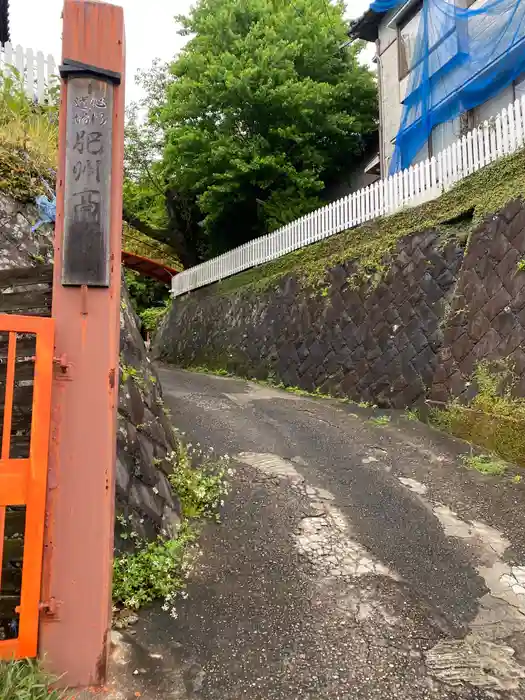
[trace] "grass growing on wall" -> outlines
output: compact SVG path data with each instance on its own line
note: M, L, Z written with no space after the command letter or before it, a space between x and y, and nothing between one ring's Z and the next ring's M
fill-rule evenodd
M326 271L341 263L351 260L358 260L357 282L380 276L385 272L385 256L392 252L401 238L409 234L437 228L446 240L448 236L466 240L470 229L490 214L497 212L513 199L525 196L525 149L502 159L463 180L439 198L421 206L404 210L390 217L386 217L328 238L253 269L243 272L209 287L208 294L227 294L243 291L261 291L278 283L283 276L294 275L306 285L321 287L326 285ZM453 223L462 217L473 219L470 227Z
M460 403L456 400L451 402L443 409L431 409L429 421L437 427L458 437L485 448L492 454L498 455L509 462L513 462L521 466L525 466L525 398L513 396L512 391L515 381L512 371L504 362L496 363L481 362L477 367L472 378L478 390L477 395L466 405Z
M22 202L32 200L36 195L46 192L42 179L54 185L54 172L57 165L58 143L58 89L55 85L48 89L47 104L37 104L27 97L20 77L13 68L13 74L0 76L0 191Z

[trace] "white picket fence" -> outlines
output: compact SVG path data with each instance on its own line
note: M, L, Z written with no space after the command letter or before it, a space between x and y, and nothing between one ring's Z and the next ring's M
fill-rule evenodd
M24 49L21 45L14 46L9 42L0 47L0 72L3 74L14 73L10 70L13 66L23 80L26 93L32 99L41 102L45 99L47 88L56 76L56 65L52 55L45 56L41 51L36 52L31 49Z
M468 133L435 157L428 159L365 188L348 195L296 220L269 234L249 242L217 257L180 273L172 279L172 295L176 297L194 289L204 286L284 255L292 251L379 217L390 215L408 206L414 206L438 197L457 182L490 163L523 147L525 143L525 96L516 101L495 118Z

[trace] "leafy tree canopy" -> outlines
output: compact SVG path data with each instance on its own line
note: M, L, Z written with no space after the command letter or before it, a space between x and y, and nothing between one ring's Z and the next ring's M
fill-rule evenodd
M146 211L152 226L165 225L183 263L187 264L232 248L276 228L319 206L323 190L344 172L349 173L363 151L363 136L376 129L377 91L373 74L357 62L361 45L344 46L347 39L343 3L326 0L199 0L188 16L177 18L190 40L170 67L170 75L157 71L147 76L149 118L146 129L139 129L132 143L153 135L160 156L139 173L130 173L127 198L138 218ZM134 155L135 166L142 158Z

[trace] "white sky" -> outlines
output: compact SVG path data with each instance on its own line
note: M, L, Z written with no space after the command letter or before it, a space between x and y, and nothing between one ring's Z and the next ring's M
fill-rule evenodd
M177 34L177 26L173 19L175 15L186 13L193 3L191 0L121 0L113 3L124 6L125 17L127 52L127 101L134 100L140 97L140 90L134 83L133 79L138 69L148 69L156 57L165 60L172 59L184 43L185 39ZM52 54L58 62L61 56L61 15L63 0L10 0L10 13L11 40L15 44ZM358 17L369 7L371 0L347 0L348 17Z

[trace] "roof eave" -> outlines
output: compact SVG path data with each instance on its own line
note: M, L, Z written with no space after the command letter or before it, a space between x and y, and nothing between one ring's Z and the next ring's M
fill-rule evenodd
M348 33L349 37L353 39L361 39L370 42L375 42L378 38L379 27L382 19L386 13L378 13L368 9L362 16L351 23Z
M10 40L9 21L9 0L0 0L0 43L2 45Z

